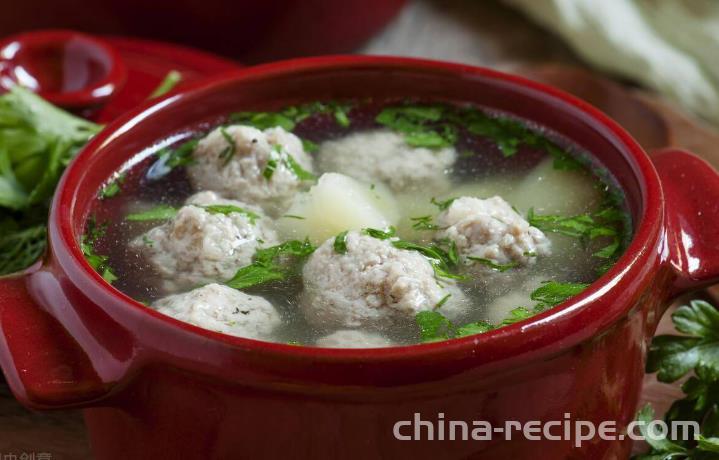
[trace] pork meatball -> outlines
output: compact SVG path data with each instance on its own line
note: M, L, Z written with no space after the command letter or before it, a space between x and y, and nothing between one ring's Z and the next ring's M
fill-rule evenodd
M172 292L216 281L225 281L231 278L240 267L250 264L257 249L278 244L278 238L272 222L259 208L239 201L223 199L213 192L201 192L189 198L172 219L160 226L153 228L132 242L131 247L142 253L162 279L165 292Z
M409 324L417 313L434 309L442 299L450 295L441 307L441 312L451 319L459 317L469 305L460 288L450 282L437 282L431 263L418 252L395 248L390 240L382 240L357 232L349 232L346 237L346 252L338 253L334 248L334 238L327 240L309 258L303 270L304 290L301 305L302 312L309 323L318 327L329 328L343 328L366 327L380 328L393 324Z
M390 340L383 336L375 333L358 330L338 330L338 331L318 339L315 343L317 347L332 348L379 348L392 346L393 344Z
M292 196L312 184L305 178L298 177L298 171L313 172L312 158L305 152L300 138L279 127L266 129L262 131L250 126L234 125L215 129L199 142L193 153L194 162L186 168L191 182L196 189L216 191L227 197L262 206L268 214L275 216L282 214L289 206Z
M517 263L523 265L534 263L537 257L551 254L551 243L543 232L532 226L500 196L485 199L462 197L454 200L449 207L438 215L436 220L440 229L434 237L438 240L448 240L455 243L463 262L468 265L473 265L490 270L480 259L488 260L496 264L504 264Z
M185 293L171 295L154 302L151 306L159 312L177 319L206 329L240 337L263 339L269 338L272 333L281 323L280 316L272 304L262 297L250 295L224 285L216 284L209 284Z
M449 189L450 183L446 171L453 166L457 156L455 148L445 148L434 150L423 148L414 148L407 145L402 135L386 130L354 133L337 140L323 142L320 146L318 154L318 165L321 170L341 173L369 183L382 181L395 191L399 192L411 190L432 190L434 194Z

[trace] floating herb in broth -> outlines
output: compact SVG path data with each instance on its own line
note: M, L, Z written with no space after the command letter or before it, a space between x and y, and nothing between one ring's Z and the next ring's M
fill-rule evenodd
M385 346L444 340L478 334L521 321L576 296L619 258L632 233L622 194L606 171L586 152L556 134L515 118L468 105L331 101L292 106L274 112L250 111L234 113L214 131L200 132L136 164L127 176L115 175L100 192L121 214L110 219L106 231L85 241L87 259L119 289L165 312L191 308L214 308L222 318L221 305L186 304L190 292L225 296L228 288L262 300L263 316L276 311L282 321L270 335L255 336L248 328L235 334L307 346L343 336L348 330L366 332L368 342L340 346L378 346L377 333ZM516 245L500 250L466 243L476 234L467 229L493 226L516 233ZM411 289L420 289L422 305L409 303L416 312L369 316L367 310L349 311L366 302L382 313ZM384 288L360 294L350 291L359 275ZM344 164L329 154L343 149L353 153ZM113 214L101 198L96 203L98 214ZM340 281L321 293L312 287L336 279ZM425 166L416 182L406 171ZM480 219L471 213L484 207L492 211ZM198 177L211 167L213 172L202 186ZM376 149L388 148L389 167ZM99 239L107 255L98 256L94 249ZM200 142L210 154L198 157ZM350 166L366 161L366 167L354 169ZM226 264L227 254L240 254Z

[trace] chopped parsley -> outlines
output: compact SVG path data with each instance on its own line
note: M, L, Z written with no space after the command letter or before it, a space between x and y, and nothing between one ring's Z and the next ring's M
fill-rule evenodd
M307 218L302 216L296 215L286 214L281 217L286 218L287 218L299 220L304 220Z
M554 158L555 169L569 170L582 169L582 165L557 145L548 139L532 130L521 121L504 116L489 115L476 107L443 105L422 105L407 103L385 107L375 118L376 123L401 133L409 146L437 149L454 145L461 131L491 139L504 157L510 157L516 154L522 145L545 150Z
M434 197L430 199L431 203L438 207L440 211L444 211L448 209L457 198L455 197L450 198L443 201L439 201L435 198Z
M108 199L116 196L121 190L121 186L125 179L126 175L125 173L119 174L106 184L102 187L98 195L101 200Z
M531 293L530 298L537 303L537 307L544 309L550 308L560 304L568 299L577 295L587 288L589 284L581 283L566 283L554 281L544 281L536 290Z
M273 112L257 112L249 111L234 113L230 115L229 119L230 123L236 123L249 125L262 130L274 127L280 127L288 131L292 131L296 128L297 124L310 117L317 114L331 114L336 123L342 127L346 127L350 126L350 122L349 113L353 106L349 103L331 102L317 102L293 106L289 106L279 111Z
M173 90L182 80L182 76L180 72L176 70L172 70L167 73L163 79L153 92L150 94L149 99L157 98L166 94Z
M384 240L396 237L397 232L395 227L391 226L386 230L367 228L363 229L362 232L363 233L374 238Z
M318 152L319 148L318 144L310 140L306 139L302 139L302 143L304 150L308 153L313 153Z
M80 242L81 249L85 258L90 266L101 275L104 280L111 284L118 279L109 265L109 256L96 254L95 247L98 240L104 236L107 225L98 226L94 219L88 219L86 231L83 235Z
M276 169L278 164L277 160L273 159L269 159L266 164L265 168L262 173L264 178L269 181L272 177Z
M190 165L194 162L193 153L199 142L199 139L190 139L175 147L167 147L158 151L156 155L158 159L148 170L147 175L148 179L155 180L164 176L177 167L181 167Z
M546 215L536 215L533 209L528 210L527 219L529 224L545 232L550 232L580 239L585 245L592 241L607 241L605 245L596 251L592 255L597 258L606 260L599 269L600 273L606 271L621 254L629 218L619 208L615 198L607 196L603 205L599 211L572 216Z
M410 217L410 221L413 221L412 227L414 230L423 231L428 231L435 230L439 227L433 223L433 217L429 215L425 215L427 216Z
M229 163L237 151L237 147L235 139L228 133L225 127L220 127L219 130L227 144L227 146L220 152L219 157L223 161L225 165Z
M447 294L441 299L440 299L434 307L435 310L439 309L448 301L451 296L451 294Z
M296 268L285 259L290 258L299 261L309 256L316 249L309 241L291 240L281 244L268 248L256 250L253 263L239 269L232 279L228 280L225 284L233 288L242 290L271 282L284 280L295 273Z
M128 214L125 220L136 222L162 220L171 219L177 215L178 209L174 207L166 205L161 205L143 212ZM256 213L234 205L217 204L215 205L194 205L203 209L211 214L217 214L228 215L234 213L245 215L253 226L261 216Z
M126 218L127 221L138 222L147 221L164 220L173 218L177 213L179 209L166 205L160 205L156 207L142 212L128 214Z
M496 326L486 321L473 322L459 326L454 324L437 310L448 300L449 295L445 296L432 311L424 311L417 314L415 320L419 328L420 339L424 342L430 342L484 333L496 328L516 323L529 318L534 315L559 304L578 294L589 285L578 283L562 283L554 281L547 281L530 294L530 298L538 303L532 308L520 306L510 311L507 317Z
M234 213L242 214L254 225L261 216L253 212L234 205L218 204L216 205L211 205L199 206L211 214L219 214L228 215Z
M316 180L316 176L303 168L295 159L295 158L288 153L284 152L282 157L285 164L288 169L290 169L297 178L302 181L312 181Z
M346 240L348 231L343 231L336 236L334 240L333 247L334 251L339 254L345 254L347 251L347 244Z
M519 262L512 262L504 264L500 264L495 262L490 259L477 257L473 256L467 256L467 259L477 262L499 272L504 272L517 267L520 265Z

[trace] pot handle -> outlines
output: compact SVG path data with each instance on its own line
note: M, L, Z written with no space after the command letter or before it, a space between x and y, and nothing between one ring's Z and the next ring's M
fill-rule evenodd
M719 282L719 174L709 163L692 153L675 149L667 149L654 152L652 159L661 179L665 202L666 243L668 252L668 260L676 276L673 295Z
M75 407L98 400L108 393L109 387L101 381L85 353L57 320L35 303L26 288L26 273L0 278L0 363L12 392L24 405L36 409L45 409Z

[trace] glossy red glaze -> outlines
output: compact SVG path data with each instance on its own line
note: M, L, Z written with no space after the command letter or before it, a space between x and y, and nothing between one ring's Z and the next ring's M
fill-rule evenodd
M670 297L683 290L713 281L719 274L715 249L719 236L708 229L718 224L719 178L709 165L684 152L663 152L656 157L659 173L668 185L665 199L658 173L650 159L624 130L593 107L558 90L517 77L475 67L411 59L367 57L328 57L283 62L247 69L166 98L121 117L91 141L65 173L56 195L49 226L50 251L42 266L21 277L0 281L0 362L16 395L26 405L37 408L86 406L85 414L97 458L234 458L246 452L262 458L423 458L535 459L539 450L544 458L616 459L628 457L630 443L593 440L575 448L572 441L529 441L516 434L511 441L399 441L393 438L394 423L420 413L423 420L481 420L497 424L509 420L561 420L569 412L574 420L616 421L621 428L633 418L641 387L647 344ZM77 241L98 187L133 155L176 132L236 110L275 107L300 101L371 96L436 98L471 102L510 112L549 127L591 151L612 171L625 191L636 227L634 240L617 265L573 300L528 320L478 336L438 343L373 350L315 349L232 337L194 327L154 312L112 288L85 262ZM705 194L700 200L691 193L694 178Z
M42 28L71 28L95 34L125 35L181 43L220 53L247 62L257 62L306 55L351 52L382 28L405 4L406 0L210 0L196 1L190 0L23 0L14 2L0 13L0 36Z
M101 40L74 31L64 30L47 30L24 33L10 37L0 43L0 86L6 90L16 84L25 86L56 105L71 109L87 108L101 105L122 89L127 77L127 69L117 51Z

